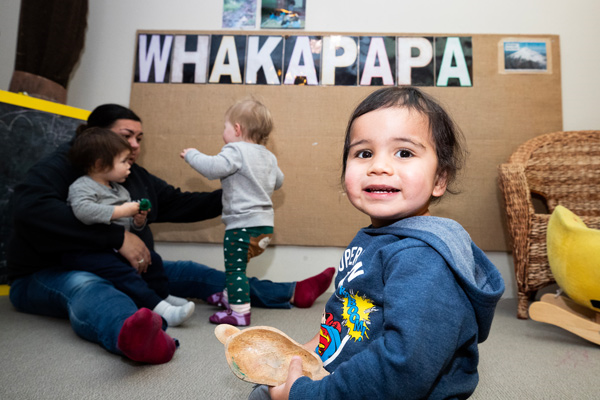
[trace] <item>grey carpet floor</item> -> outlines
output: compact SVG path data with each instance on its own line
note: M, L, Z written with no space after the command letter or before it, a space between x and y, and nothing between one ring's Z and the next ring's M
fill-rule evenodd
M15 311L7 297L0 297L0 399L124 399L128 400L169 399L245 399L251 390L251 384L239 380L230 372L225 359L223 346L214 336L214 326L206 321L215 309L199 301L194 316L181 327L169 328L168 332L182 342L171 363L155 366L138 364L107 352L97 345L82 340L73 333L67 320L23 314ZM480 346L480 383L472 399L600 399L600 347L556 327L531 321L522 321L515 318L516 300L506 299L500 302L489 339ZM322 296L312 309L270 310L253 308L252 326L263 325L277 327L301 343L311 339L317 331L326 296Z

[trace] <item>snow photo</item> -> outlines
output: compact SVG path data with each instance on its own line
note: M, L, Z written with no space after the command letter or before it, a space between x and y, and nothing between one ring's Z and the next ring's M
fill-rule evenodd
M505 41L503 47L504 66L505 72L549 72L548 56L547 51L548 47L546 41Z

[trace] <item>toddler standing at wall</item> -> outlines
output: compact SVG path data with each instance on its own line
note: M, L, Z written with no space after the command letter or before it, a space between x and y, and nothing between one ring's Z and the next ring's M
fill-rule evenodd
M225 323L237 326L246 326L250 324L251 311L248 279L246 275L247 262L253 257L261 254L268 245L273 235L274 215L271 194L282 186L284 177L278 166L276 157L265 146L273 126L271 114L263 104L253 99L246 99L236 103L225 113L225 124L223 134L225 145L217 156L208 156L192 148L184 149L180 156L197 171L209 179L220 179L223 191L223 206L222 219L226 226L223 244L224 248L226 277L226 288L224 292L213 294L212 303L224 305L227 310L219 311L210 317L210 322L217 324Z

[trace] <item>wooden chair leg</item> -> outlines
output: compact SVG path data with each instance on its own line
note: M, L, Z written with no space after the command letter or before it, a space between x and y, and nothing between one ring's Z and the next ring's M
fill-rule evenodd
M517 318L520 319L528 319L528 312L530 297L531 296L527 293L519 291L518 294L518 299Z

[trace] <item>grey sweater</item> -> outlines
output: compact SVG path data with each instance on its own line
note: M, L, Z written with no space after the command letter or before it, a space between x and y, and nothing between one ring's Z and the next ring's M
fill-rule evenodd
M111 221L111 217L115 206L132 201L129 192L121 185L117 183L111 182L111 189L95 181L85 174L79 178L70 185L67 200L77 218L86 225L101 223L102 224L109 224L112 222L124 226L128 231L133 226L131 217L126 217Z
M274 226L274 214L271 196L273 192L281 187L283 183L284 176L277 164L277 160L274 154L261 145L245 142L233 142L225 145L217 156L209 156L195 150L186 153L185 160L197 171L210 180L220 179L223 191L222 202L223 206L222 219L227 229L234 229L258 226Z

